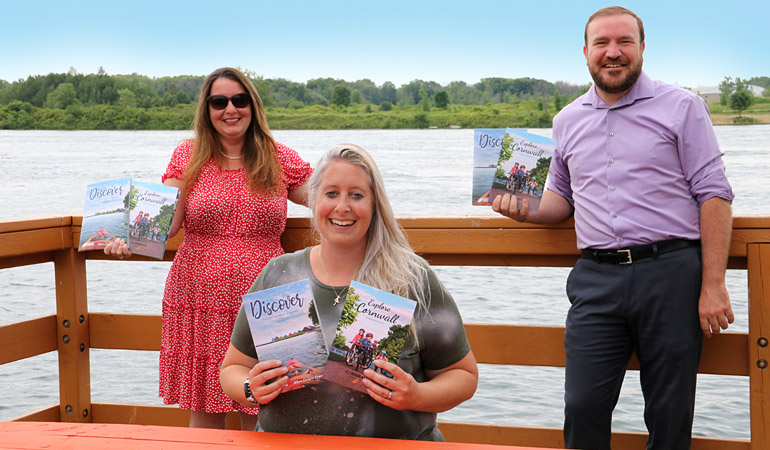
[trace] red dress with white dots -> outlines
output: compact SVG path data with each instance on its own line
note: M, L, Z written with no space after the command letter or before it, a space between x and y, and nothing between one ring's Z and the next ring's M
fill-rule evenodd
M286 224L288 192L304 183L313 169L293 150L276 142L282 170L283 190L276 196L255 195L249 189L244 169L222 171L212 159L202 167L197 181L188 193L184 218L184 240L177 252L167 278L162 307L162 339L160 355L159 393L165 404L179 404L181 409L219 413L236 410L256 413L258 408L245 408L225 395L219 382L219 368L228 346L235 319L242 303L241 295L245 294L266 263L273 257L284 253L279 240ZM191 140L177 146L162 180L181 177L193 149Z

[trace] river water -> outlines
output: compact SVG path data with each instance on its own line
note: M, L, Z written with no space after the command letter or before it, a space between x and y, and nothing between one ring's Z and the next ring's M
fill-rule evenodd
M85 185L97 181L125 177L158 182L174 147L191 133L187 131L0 131L0 219L59 214L82 215ZM486 207L471 206L473 130L336 130L332 131L275 131L276 139L296 150L313 165L321 153L337 143L357 143L371 152L380 167L396 214L495 214ZM563 291L569 268L469 267L435 267L436 272L453 295L466 322L563 325L569 304ZM563 411L563 368L503 367L481 365L480 387L474 398L439 417L443 419L531 426L562 426ZM160 315L163 285L170 263L146 262L87 261L89 311ZM724 126L715 128L724 153L727 172L736 194L734 214L770 214L770 124L744 127ZM92 401L158 404L158 353L92 349L91 354ZM700 375L693 434L729 438L749 438L749 390L747 378ZM0 367L0 420L5 420L58 401L56 356L54 352ZM0 325L56 313L52 263L0 271ZM613 430L644 431L643 405L637 372L628 372L614 417ZM732 331L748 330L747 287L745 271L728 271L728 286L736 316ZM308 215L305 208L290 204L290 215ZM534 133L550 136L551 129L532 129Z

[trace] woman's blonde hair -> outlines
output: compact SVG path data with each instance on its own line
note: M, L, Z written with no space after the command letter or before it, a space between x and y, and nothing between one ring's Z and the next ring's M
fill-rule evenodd
M308 182L308 204L314 218L316 203L324 173L333 162L344 161L362 168L366 174L373 196L373 213L367 236L367 245L365 255L355 279L364 284L405 297L412 298L427 312L430 301L427 262L413 252L402 229L396 220L386 194L382 177L371 155L362 148L353 144L342 144L332 148L322 156ZM318 226L312 218L314 227Z
M275 193L281 186L281 175L282 171L275 143L268 126L262 102L252 82L238 69L226 67L216 70L207 76L202 86L193 123L195 135L192 154L184 173L184 179L188 189L192 188L197 179L202 167L213 157L221 167L224 159L218 133L211 122L207 98L210 94L213 82L220 78L225 78L238 82L245 90L251 98L251 121L244 137L243 151L243 162L251 190L255 192L270 194Z

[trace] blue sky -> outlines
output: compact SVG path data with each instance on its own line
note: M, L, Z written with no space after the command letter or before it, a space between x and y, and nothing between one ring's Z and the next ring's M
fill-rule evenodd
M173 75L204 75L221 66L238 66L262 76L304 82L311 78L330 77L352 81L367 78L379 85L388 80L399 86L416 78L444 85L454 80L474 83L485 77L530 77L574 83L590 82L582 52L584 23L592 11L614 3L593 1L477 1L471 2L399 0L384 2L339 1L240 1L220 2L141 0L130 2L89 1L68 2L46 1L3 2L3 25L0 29L0 79L12 82L30 75L67 72L72 66L80 73L96 73L101 65L110 74L137 73L154 77ZM770 76L767 33L770 4L767 0L734 2L644 0L620 2L643 18L647 37L644 68L653 78L688 87L716 85L725 77Z

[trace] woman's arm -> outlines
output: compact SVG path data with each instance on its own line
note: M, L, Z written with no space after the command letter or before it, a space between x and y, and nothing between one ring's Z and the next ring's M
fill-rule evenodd
M301 185L290 191L289 191L287 196L289 200L298 205L307 206L308 202L307 195L307 181Z
M270 360L263 362L244 354L234 346L230 344L220 368L220 382L226 395L244 406L254 407L254 403L247 401L244 390L244 381L249 377L252 395L259 403L263 405L268 403L278 396L282 387L288 382L288 377L285 376L288 371L287 367L281 367L282 363L278 360ZM269 380L278 378L270 384L264 384Z
M172 220L169 230L169 238L173 237L178 233L182 226L185 212L187 190L182 180L175 178L168 178L162 183L165 185L178 188L180 190L179 194L179 198L173 219Z
M478 370L474 354L470 351L461 360L443 369L425 371L428 381L419 383L409 374L396 365L385 360L375 360L374 365L393 373L393 379L369 369L365 370L364 374L367 378L362 380L370 396L375 400L394 409L401 410L406 409L425 412L442 412L450 409L471 398L476 391L478 380Z

